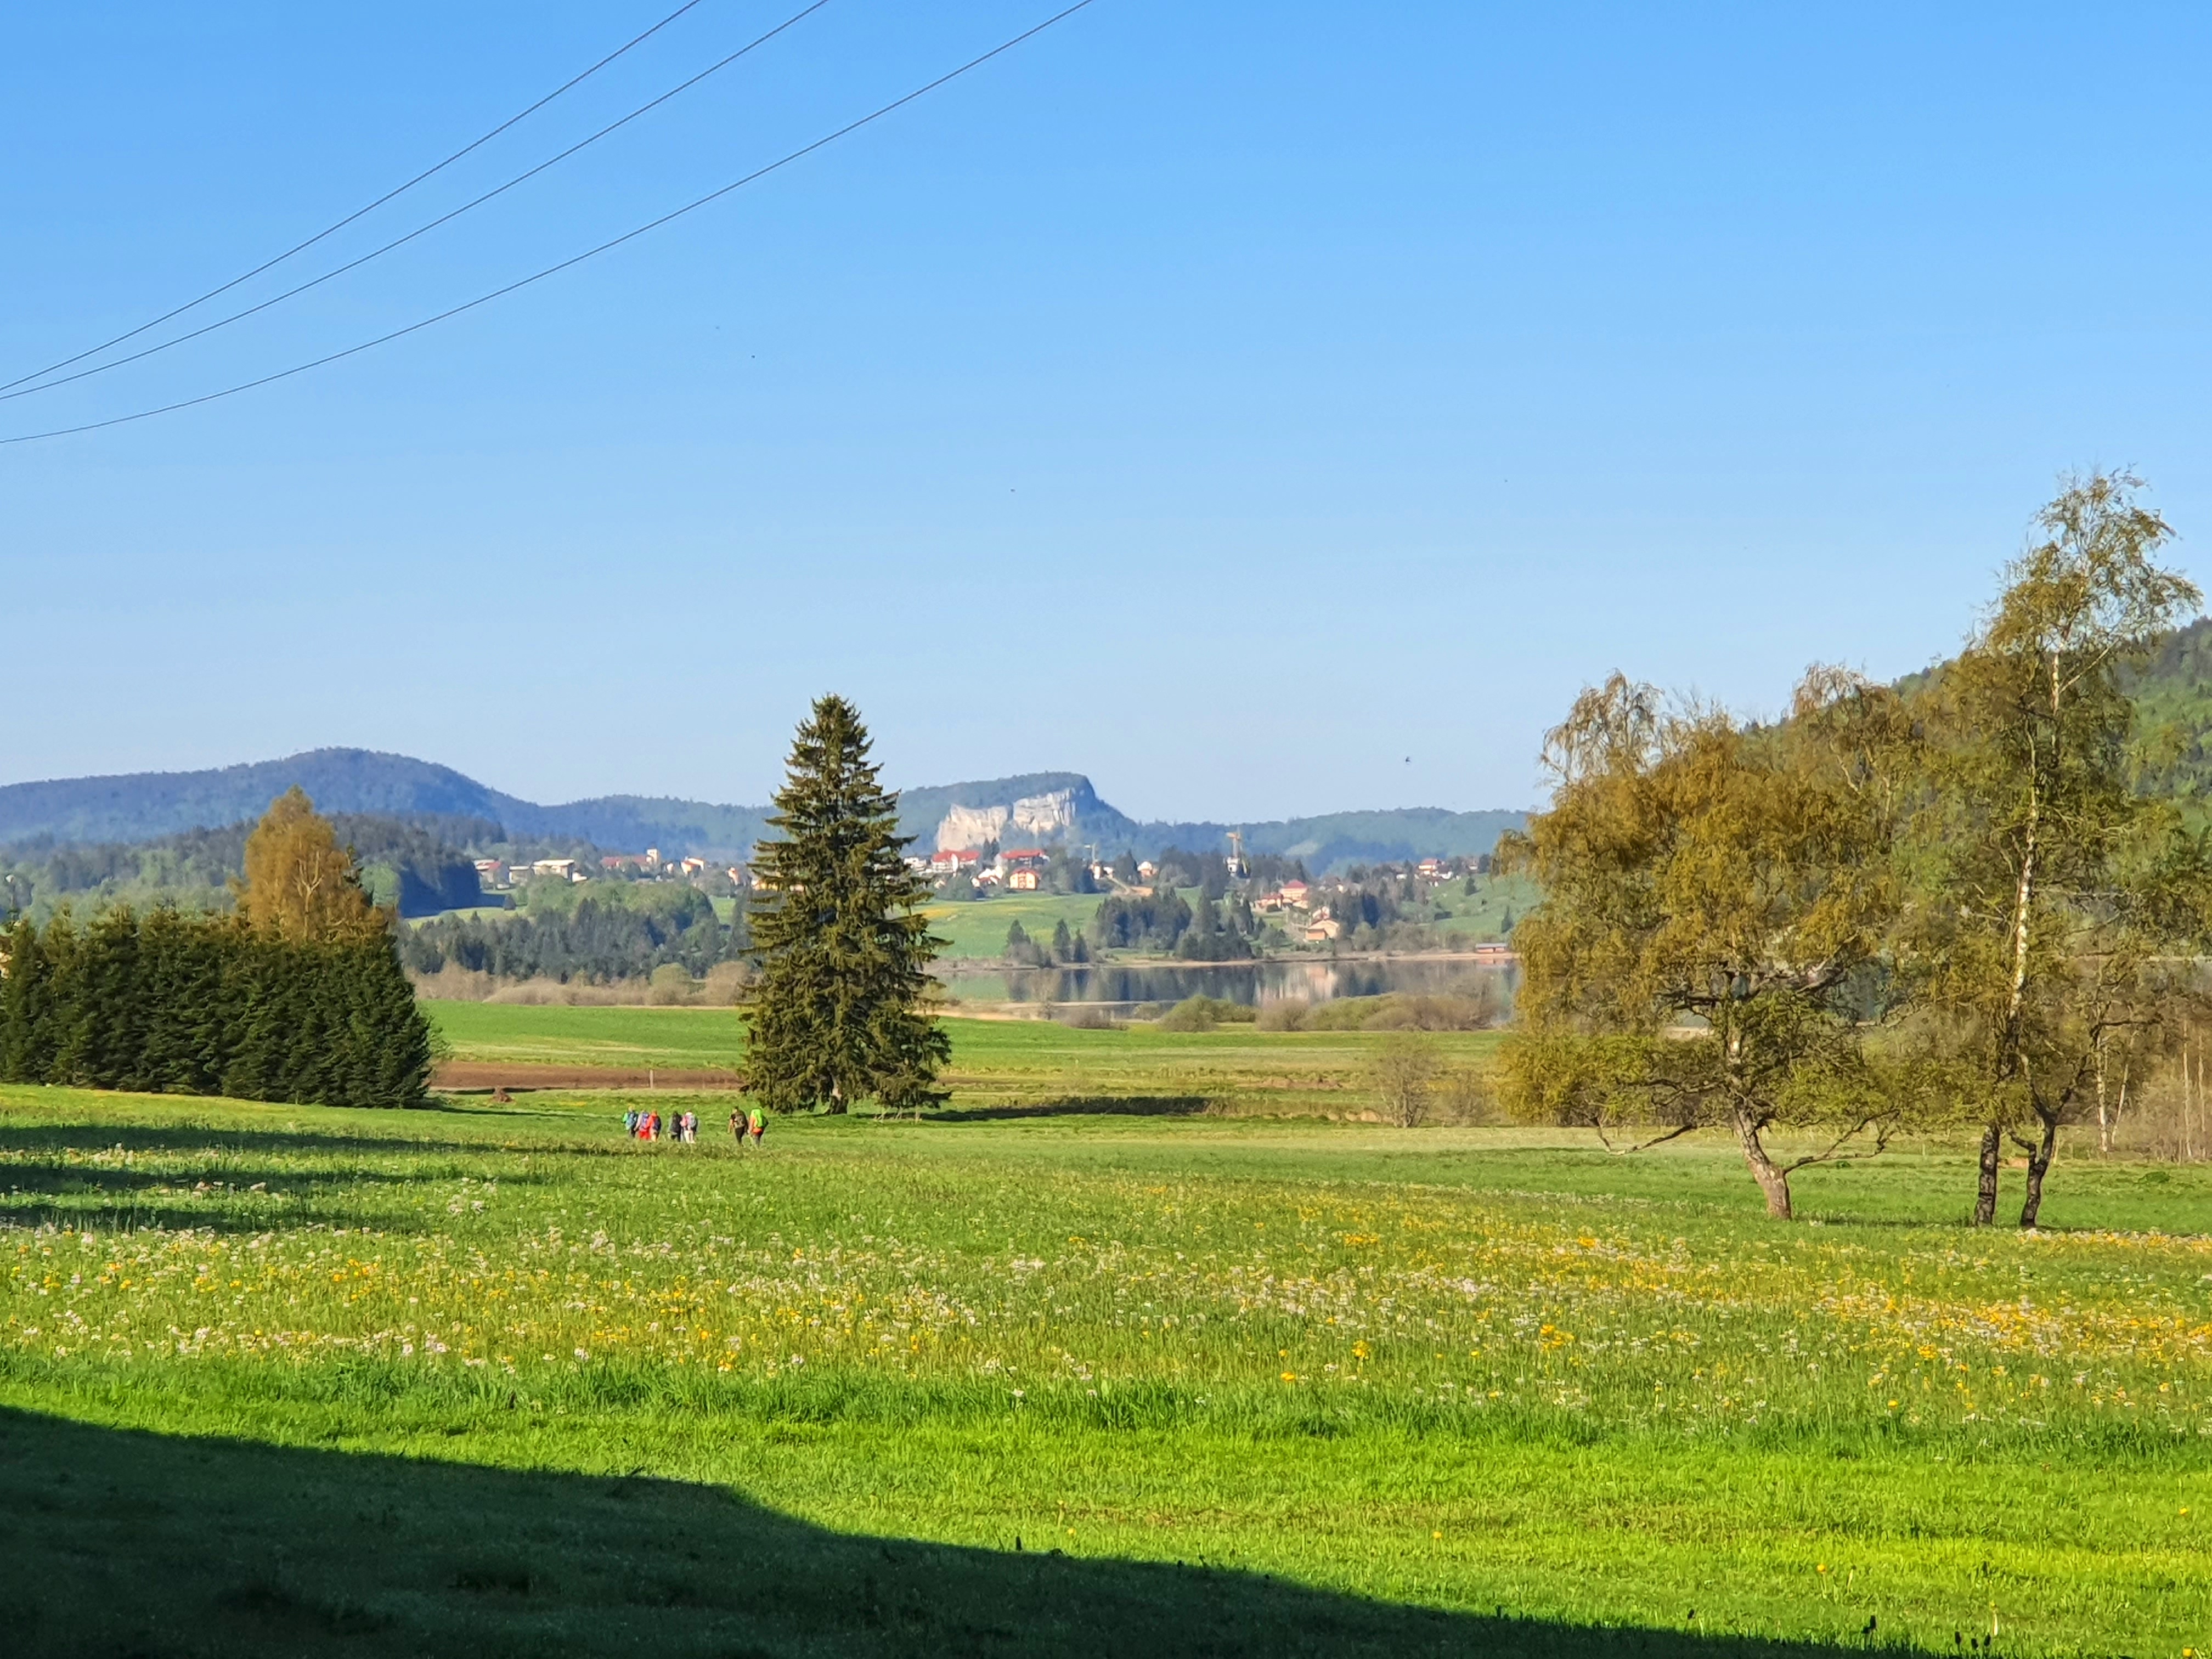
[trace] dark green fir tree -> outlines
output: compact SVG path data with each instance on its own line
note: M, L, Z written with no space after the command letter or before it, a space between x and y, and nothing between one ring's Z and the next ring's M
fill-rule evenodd
M924 1005L931 985L926 968L945 942L931 935L919 908L929 896L927 883L906 866L896 827L896 796L883 790L858 711L842 697L819 699L797 733L770 823L782 837L760 845L754 866L761 888L751 909L752 955L760 970L746 1003L748 1090L769 1109L784 1112L819 1108L839 1113L867 1098L890 1111L916 1110L943 1096L933 1087L950 1042Z

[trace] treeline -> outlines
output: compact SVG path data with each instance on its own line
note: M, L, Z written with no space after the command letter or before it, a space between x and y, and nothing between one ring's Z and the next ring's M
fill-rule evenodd
M291 940L258 931L239 917L194 915L165 907L144 915L113 908L82 928L65 913L40 927L21 919L0 939L0 1080L338 1106L406 1107L423 1101L432 1060L430 1032L386 938L373 935L349 940Z
M343 1106L408 1107L424 1099L432 1059L431 1031L392 947L393 915L372 904L334 830L296 787L278 799L242 844L236 912L214 916L161 905L144 914L115 906L82 927L66 908L41 926L19 915L0 937L0 1079Z
M1190 905L1169 884L1162 882L1149 893L1114 894L1101 902L1089 930L1095 945L1106 949L1170 953L1189 927L1194 915Z
M135 843L62 844L46 836L0 851L0 902L44 920L64 902L87 912L120 903L146 908L166 902L190 910L228 910L233 904L232 884L243 877L246 845L255 825L243 823L217 828L196 830ZM471 847L501 842L505 832L494 822L470 817L401 817L363 813L327 818L337 844L352 848L365 890L405 917L422 916L483 902Z
M1703 701L1672 699L1619 675L1583 694L1546 744L1553 800L1500 855L1540 883L1544 897L1512 935L1522 964L1517 1030L1505 1046L1506 1102L1519 1115L1650 1142L1711 1127L1731 1133L1776 1217L1791 1214L1790 1175L1809 1164L1880 1149L1898 1129L1967 1131L1979 1141L1973 1219L1993 1220L2006 1146L2025 1155L2021 1225L2036 1226L2062 1129L2093 1121L2106 1130L2130 1093L2212 1027L2204 954L2212 945L2212 833L2160 788L2158 749L2128 689L2161 637L2200 604L2198 590L2155 557L2172 532L2125 474L2074 480L2038 517L2044 538L2017 559L1965 652L1905 686L1881 685L1837 668L1809 671L1784 720L1747 723ZM1792 1157L1769 1144L1777 1130L1802 1136Z
M403 931L398 944L401 961L416 975L434 975L450 965L506 979L605 981L647 976L672 963L700 978L718 963L740 959L748 943L741 903L732 927L721 923L708 895L684 884L624 884L601 898L585 895L568 905L537 895L522 912L494 917L439 916Z

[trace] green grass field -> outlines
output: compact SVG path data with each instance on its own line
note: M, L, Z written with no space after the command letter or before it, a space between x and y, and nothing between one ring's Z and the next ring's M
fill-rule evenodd
M999 960L1003 955L1010 927L1018 921L1027 933L1042 944L1049 944L1055 923L1064 920L1072 933L1083 933L1096 915L1103 898L1098 895L1059 895L1007 892L987 900L932 904L924 910L934 934L948 941L943 955L950 960Z
M456 1060L620 1068L706 1069L732 1066L743 1054L744 1031L737 1011L728 1008L624 1006L614 1007L532 1006L442 1000L425 1004Z
M961 1111L1044 1105L1073 1098L1164 1110L1199 1109L1267 1115L1346 1115L1375 1108L1366 1072L1385 1034L1362 1032L1263 1033L1245 1024L1197 1033L1165 1033L1141 1022L1117 1030L1082 1030L1042 1020L947 1019L953 1059L945 1077ZM733 1010L639 1007L571 1008L440 1001L428 1005L456 1060L517 1063L517 1081L533 1066L685 1070L735 1067L743 1059L744 1026ZM1439 1058L1449 1066L1481 1071L1498 1040L1495 1033L1446 1033L1435 1036Z
M0 1565L11 1650L28 1654L1273 1654L1954 1652L1993 1629L2002 1653L2181 1655L2212 1636L2212 1173L2069 1158L2055 1170L2045 1233L1967 1231L1969 1159L1942 1146L1800 1176L1801 1224L1769 1223L1739 1162L1716 1144L1619 1159L1556 1133L1182 1113L1186 1098L1271 1111L1301 1066L1357 1067L1357 1033L1332 1060L1299 1036L1088 1032L963 1021L951 1110L925 1123L779 1121L757 1155L714 1137L728 1097L698 1096L708 1145L645 1146L622 1138L619 1094L568 1091L392 1115L16 1088L0 1093ZM726 1065L708 1011L441 1008L457 1048L515 1044L571 1064L606 1048Z
M1438 895L1453 913L1449 918L1433 924L1437 932L1452 940L1471 943L1503 940L1509 935L1514 923L1534 907L1541 894L1534 881L1522 875L1478 878L1476 893L1468 896L1457 884L1448 884Z

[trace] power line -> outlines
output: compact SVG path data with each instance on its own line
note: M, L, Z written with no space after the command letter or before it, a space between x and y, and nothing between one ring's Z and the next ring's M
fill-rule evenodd
M264 301L173 337L135 352L33 386L10 382L21 389L0 391L0 401L9 401L52 390L137 362L246 319L356 269L420 237L502 194L595 143L744 57L828 4L830 0L813 0L811 4L715 64L555 155L477 198L359 257Z
M1076 0L1074 3L944 75L757 170L594 247L432 316L343 349L216 392L118 416L62 428L0 437L0 446L25 443L98 430L184 410L252 390L349 358L466 313L623 245L755 182L868 125L995 58L1091 5L1095 0Z
M0 391L6 391L69 366L135 337L238 286L315 245L468 155L627 53L702 3L703 0L687 0L653 25L507 120L414 177L304 240L240 276L128 331L13 380L0 383Z

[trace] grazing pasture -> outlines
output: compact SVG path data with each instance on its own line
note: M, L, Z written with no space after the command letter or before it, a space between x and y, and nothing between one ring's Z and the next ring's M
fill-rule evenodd
M2181 1654L2212 1635L2212 1176L2199 1169L2062 1162L2041 1235L1961 1228L1972 1176L1964 1150L1931 1146L1799 1177L1805 1223L1772 1224L1726 1148L1684 1144L1620 1160L1557 1133L1252 1117L1267 1054L1325 1054L1291 1033L1141 1034L962 1022L952 1109L923 1123L780 1120L759 1154L727 1145L728 1096L652 1097L702 1114L702 1145L640 1145L621 1134L621 1093L565 1090L395 1114L26 1089L0 1090L0 1554L18 1651L44 1653L1425 1653L1757 1655L1843 1649L1952 1652L1996 1631L1997 1652ZM526 1015L564 1064L605 1041L704 1066L719 1014L684 1010L485 1009L475 1031L441 1009L456 1047L514 1041ZM1181 1112L1182 1097L1229 1099L1231 1114Z

